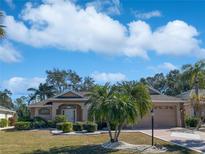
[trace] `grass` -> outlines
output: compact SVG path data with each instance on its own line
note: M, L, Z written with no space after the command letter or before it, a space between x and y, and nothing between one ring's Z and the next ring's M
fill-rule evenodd
M104 134L92 136L55 136L51 135L49 131L45 130L39 131L0 131L0 154L14 154L12 153L19 154L54 154L58 153L65 154L103 154L108 153L119 154L123 154L128 153L128 151L110 150L106 150L102 148L100 144L108 141L108 135ZM120 139L126 142L133 144L151 144L151 140L150 136L140 133L122 133ZM171 153L172 154L198 154L195 152L169 143L155 138L155 143L160 146L165 146L169 151L163 154Z

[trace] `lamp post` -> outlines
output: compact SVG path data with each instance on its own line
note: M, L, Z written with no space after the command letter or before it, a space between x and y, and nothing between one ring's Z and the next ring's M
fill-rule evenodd
M151 113L152 128L152 146L154 146L154 110L152 108Z

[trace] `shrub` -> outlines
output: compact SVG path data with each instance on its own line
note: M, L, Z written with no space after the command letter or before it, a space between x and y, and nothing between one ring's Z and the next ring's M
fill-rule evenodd
M55 123L60 123L68 121L66 120L66 116L64 115L57 115L55 118Z
M97 130L97 124L92 122L88 122L84 124L83 125L83 129L87 130L87 132L93 132Z
M12 117L9 117L8 121L9 125L10 126L14 126L16 122L16 118Z
M62 130L63 128L63 123L58 123L57 122L56 127L58 130Z
M55 121L49 120L47 122L48 127L53 128L57 127L56 126L56 125Z
M107 126L106 122L99 122L97 123L98 127L98 130L102 130L106 128L107 128Z
M187 119L186 117L185 123L187 127L196 127L199 121L200 120L196 117L188 117Z
M81 122L77 122L73 124L73 130L76 131L82 131L83 129L83 123Z
M73 124L70 122L65 122L64 124L63 122L62 129L64 133L66 133L71 132L73 127Z
M44 118L38 117L34 117L34 119L32 121L32 128L46 128L48 126L47 122Z
M26 130L31 129L31 122L16 122L15 127L17 130Z
M0 127L7 127L8 125L8 120L6 119L0 119Z

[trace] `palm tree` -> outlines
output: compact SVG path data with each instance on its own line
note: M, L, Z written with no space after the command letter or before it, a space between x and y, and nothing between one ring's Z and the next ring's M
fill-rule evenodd
M42 101L53 96L54 96L55 92L54 89L54 87L49 85L46 83L42 84L44 83L40 83L38 89L32 88L30 88L27 90L33 93L30 95L30 101L34 100L38 100Z
M97 86L88 94L89 98L88 102L86 103L90 104L89 112L89 116L91 117L95 117L95 120L100 121L105 121L107 124L108 130L109 132L110 142L117 142L121 131L122 127L127 124L134 124L139 118L140 117L144 116L151 108L151 103L149 94L146 88L146 87L141 84L137 85L131 85L133 86L127 85L126 85L123 90L123 86L111 86L107 83L103 86ZM111 124L115 126L115 128L114 137L111 131L111 127L110 126ZM136 92L138 94L133 94Z
M183 66L182 69L183 73L182 75L182 79L190 81L191 85L195 88L195 94L197 98L194 104L192 105L197 106L198 106L200 102L199 99L199 92L200 82L200 78L205 75L205 60L201 60L199 61L193 65L188 64ZM194 106L194 115L196 116L197 114Z
M89 99L87 102L87 104L90 104L89 111L89 118L93 120L104 121L107 123L110 139L112 142L113 140L113 139L111 131L110 122L111 122L109 118L108 117L112 112L107 104L111 103L113 100L113 92L114 92L109 83L107 83L103 86L95 86L92 91L86 95L90 98Z
M199 85L200 87L199 82L200 84L199 79L199 78L204 75L205 71L205 60L201 60L197 62L193 65L189 64L182 66L183 76L182 78L190 81L190 83L194 86L195 90L196 97L197 96L199 96Z
M5 31L4 30L5 26L1 24L0 25L0 38L4 37L5 35ZM2 20L3 14L4 13L0 12L0 23Z

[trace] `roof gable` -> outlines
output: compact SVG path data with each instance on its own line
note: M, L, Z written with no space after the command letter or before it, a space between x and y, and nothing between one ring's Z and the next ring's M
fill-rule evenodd
M57 98L82 98L84 97L79 94L79 93L72 91L69 91L62 93L54 97Z

